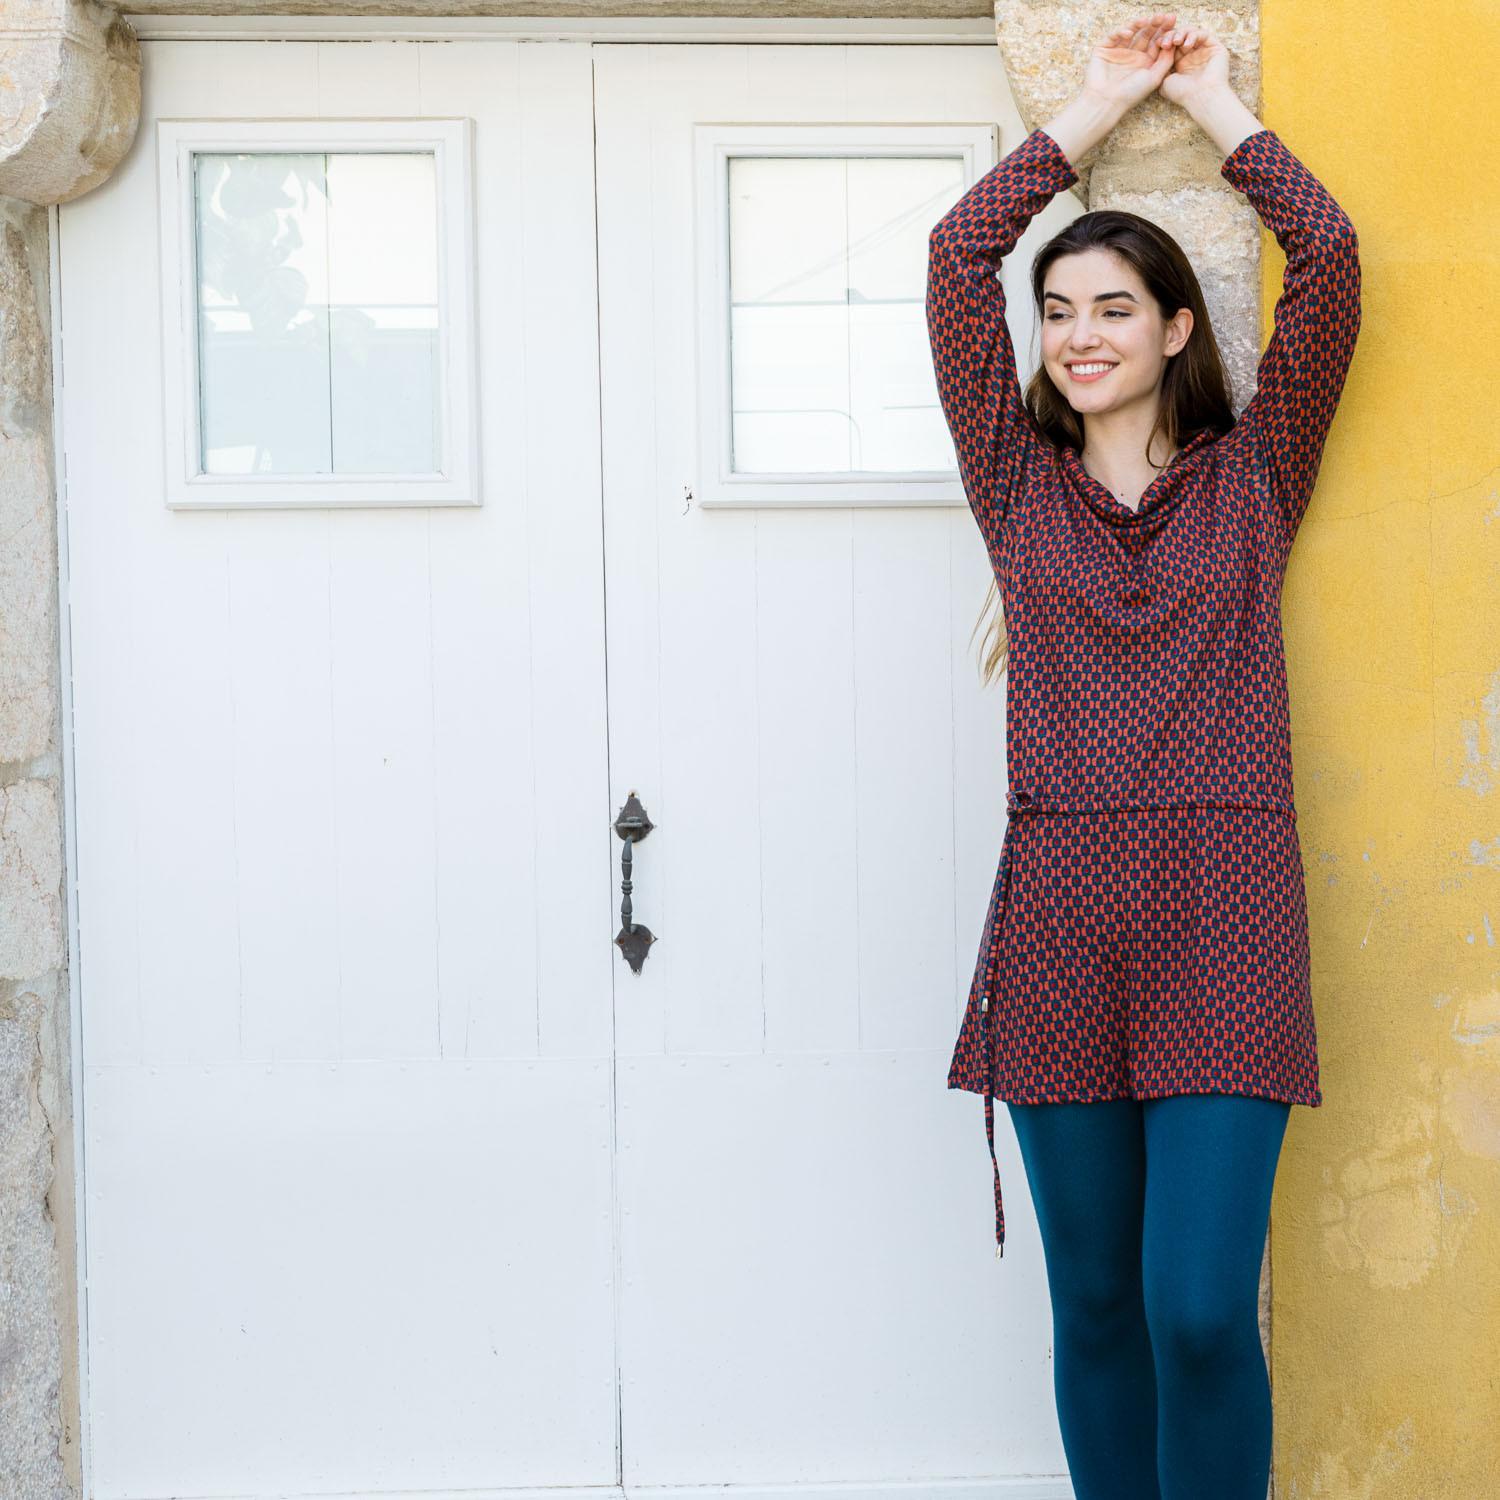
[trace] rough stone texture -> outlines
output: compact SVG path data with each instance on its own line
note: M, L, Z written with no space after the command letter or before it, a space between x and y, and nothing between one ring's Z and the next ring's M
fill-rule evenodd
M66 202L105 181L131 145L139 116L140 54L134 31L114 10L94 0L4 0L4 31L0 35L0 194L41 205Z
M61 815L55 774L44 779L31 779L0 787L0 980L22 980L63 966L65 921L62 899Z
M20 1500L76 1494L79 1486L74 1205L60 773L56 526L52 465L50 340L48 331L47 222L45 210L0 197L0 1494Z
M55 511L52 499L48 336L33 288L45 275L46 215L14 204L15 214L0 214L0 356L5 360L0 386L0 562L0 768L26 762L44 754L54 741L57 696L55 679L56 599ZM8 939L0 927L0 944Z
M67 986L60 971L22 985L0 979L0 1492L9 1500L57 1500L79 1494L75 1341L76 1286L72 1259L73 1189Z

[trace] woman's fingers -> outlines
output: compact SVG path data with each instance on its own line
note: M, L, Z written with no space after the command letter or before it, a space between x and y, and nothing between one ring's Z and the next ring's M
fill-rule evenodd
M1193 27L1172 30L1165 35L1163 39L1165 45L1176 45L1184 51L1207 39L1207 33L1200 28Z
M1166 27L1174 18L1173 13L1157 13L1116 28L1105 36L1100 44L1104 48L1121 51L1132 51L1154 64L1164 41Z
M1145 42L1144 49L1147 54L1154 58L1158 52L1162 49L1165 38L1165 33L1157 29L1153 29L1140 33Z
M1176 13L1156 13L1143 16L1122 25L1109 32L1106 38L1107 42L1127 41L1143 31L1154 33L1176 21Z

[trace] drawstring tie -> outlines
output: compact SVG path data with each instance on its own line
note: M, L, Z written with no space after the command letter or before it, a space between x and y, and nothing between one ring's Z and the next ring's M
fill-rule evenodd
M981 1023L985 1063L984 1113L987 1142L993 1168L996 1235L996 1258L1003 1258L1005 1231L1002 1190L995 1145L993 1021L990 1003L996 974L995 956L1009 903L1012 856L1011 830L1016 816L1044 813L1053 814L1148 810L1172 808L1231 808L1269 810L1283 813L1295 821L1295 808L1289 800L1274 797L1229 799L1209 797L1123 803L1093 802L1087 799L1071 800L1065 804L1054 801L1038 801L1029 791L1006 792L1007 819L1002 841L999 874L1000 897L986 961L985 982L981 999Z
M992 1035L993 1019L990 1006L993 989L995 951L1009 903L1012 856L1012 828L1016 815L1036 811L1030 792L1006 792L1007 820L1002 839L999 880L1001 895L987 962L984 988L981 1000L981 1018L985 1063L984 1115L987 1143L993 1169L996 1236L996 1258L1003 1258L1005 1227L1002 1189L995 1144L995 1103L993 1095L994 1061Z

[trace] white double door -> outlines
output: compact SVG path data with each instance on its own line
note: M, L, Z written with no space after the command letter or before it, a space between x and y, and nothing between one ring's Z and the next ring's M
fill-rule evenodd
M1066 1494L1052 1406L1044 1286L1019 1163L1002 1129L1011 1253L996 1263L980 1101L944 1085L1002 828L1001 699L978 686L969 634L988 579L981 541L963 506L706 509L693 502L699 408L694 352L693 125L706 120L1014 123L994 48L463 43L146 43L141 134L109 184L61 210L60 285L83 1101L87 1459L98 1498L852 1483L928 1490L986 1478L1005 1496ZM483 504L467 509L171 511L163 504L155 125L159 118L473 117ZM634 915L658 936L638 975L620 957L620 808L634 790L657 826L633 853Z

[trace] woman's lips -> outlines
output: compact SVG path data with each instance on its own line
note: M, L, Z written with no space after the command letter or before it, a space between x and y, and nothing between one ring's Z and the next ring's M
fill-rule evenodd
M1069 379L1079 383L1089 383L1103 378L1113 371L1114 366L1091 374L1078 374L1073 367L1069 367Z

